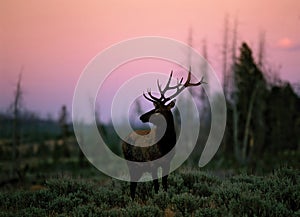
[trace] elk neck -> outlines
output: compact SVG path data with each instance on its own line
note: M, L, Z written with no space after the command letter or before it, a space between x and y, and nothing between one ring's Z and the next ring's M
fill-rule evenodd
M176 134L175 129L173 116L172 112L168 112L165 116L167 123L167 127L163 136L157 143L162 154L166 154L167 153L175 146L176 142ZM157 126L157 130L164 130L162 126Z

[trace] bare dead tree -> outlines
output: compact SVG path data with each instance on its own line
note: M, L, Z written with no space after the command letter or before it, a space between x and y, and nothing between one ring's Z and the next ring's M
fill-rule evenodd
M235 67L237 58L236 56L237 42L237 36L238 20L236 17L234 20L233 34L232 41L231 53L232 55L232 63L231 67L232 77L231 79L232 83L232 89L231 100L234 102L230 104L232 105L233 130L233 140L234 152L236 155L236 159L240 157L238 153L240 153L239 146L238 136L239 132L238 124L239 120L239 114L237 110L237 106L236 101L237 100L236 93L237 92L236 88L237 88L233 78L233 75L235 71ZM227 136L227 133L225 133L225 136Z
M223 89L225 96L226 97L227 97L227 93L228 77L227 65L228 63L228 45L229 25L229 16L227 13L224 18L224 29L223 36L222 53L222 63L223 81Z
M189 47L188 54L188 66L191 66L192 64L191 54L192 50L191 50L193 46L193 30L194 29L190 28L188 34L188 39L187 39Z
M192 66L193 65L192 54L192 50L194 45L193 36L193 28L189 28L189 29L188 35L187 42L189 46L187 57L187 64L188 66ZM191 95L196 95L196 94L192 89L188 90L190 91Z
M264 61L265 55L265 32L263 31L261 31L259 35L258 53L258 65L262 70Z
M69 131L68 130L68 114L67 109L65 105L63 105L60 112L59 118L59 122L61 129L61 134L64 145L66 143L66 139L68 135Z
M64 153L62 153L64 157L70 157L70 151L68 145L69 130L68 121L68 113L67 108L64 104L61 108L61 110L59 116L59 123L61 131L62 151Z
M238 25L238 19L239 18L235 17L233 26L232 35L232 39L231 54L232 60L232 64L233 66L236 61L236 57L237 43Z
M84 137L84 133L82 133L85 127L85 124L83 120L76 120L76 121L78 124L80 129L78 134L77 137L78 140L80 144L84 144L86 138ZM79 146L78 151L78 164L80 167L84 167L85 165L85 157L83 152Z
M254 101L255 103L257 93L259 88L259 82L255 87L252 93L250 98L249 107L247 113L245 127L244 132L242 149L241 154L242 154L241 159L243 161L241 162L245 164L248 160L247 153L247 149L249 141L250 128L250 124L251 118L252 120ZM250 154L248 155L249 157L250 155ZM252 149L251 150L252 152Z
M203 39L202 42L202 54L205 61L203 61L200 67L200 69L203 75L203 77L205 77L206 82L209 83L208 66L208 56L207 47L207 43L206 39ZM200 97L202 104L203 114L206 114L208 107L208 103L206 96L205 98L205 94L204 89L201 89L200 96Z
M22 102L22 97L23 93L21 84L22 80L22 74L23 68L21 68L21 72L19 74L15 92L14 95L14 100L12 105L13 113L13 137L12 158L12 177L15 173L16 174L21 178L20 169L20 154L18 150L20 146L21 141L20 124L21 120L20 119L20 113Z
M207 79L208 79L207 72L208 74L207 70L208 72L208 62L207 64L208 58L207 44L207 40L205 39L203 39L202 42L202 50L203 58L206 60L201 67L201 69L203 72L203 76ZM207 83L210 83L208 82L210 81L206 80Z

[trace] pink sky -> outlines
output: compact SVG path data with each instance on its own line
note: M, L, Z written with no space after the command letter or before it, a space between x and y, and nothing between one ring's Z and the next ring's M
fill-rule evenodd
M300 64L299 60L300 52L300 2L296 0L254 0L250 1L230 0L221 1L213 0L196 0L178 1L174 0L154 1L129 0L119 1L115 0L109 1L41 1L35 0L21 1L0 1L0 109L5 110L11 102L16 80L21 67L24 66L23 81L25 107L44 115L50 112L56 116L62 104L66 104L70 111L74 88L81 73L85 66L97 53L115 43L134 37L149 35L169 37L186 42L189 28L193 28L194 48L201 52L202 40L207 39L209 61L220 75L222 34L225 13L229 14L230 24L236 15L239 21L238 30L238 40L248 42L256 55L259 33L264 30L266 34L266 49L267 65L277 68L281 65L280 74L281 78L293 82L300 82Z

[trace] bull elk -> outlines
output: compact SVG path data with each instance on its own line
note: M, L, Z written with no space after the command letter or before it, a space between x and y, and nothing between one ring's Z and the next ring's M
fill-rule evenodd
M131 178L130 189L131 198L134 199L136 190L137 182L140 179L144 172L150 172L152 175L155 193L157 193L159 189L158 176L158 168L161 167L164 175L162 178L162 184L165 191L167 191L168 185L167 180L170 167L170 163L175 153L174 147L176 143L176 135L173 116L171 109L175 106L175 102L174 98L182 92L186 88L192 86L198 86L204 83L203 78L198 83L191 83L191 70L189 70L187 79L185 83L183 83L183 77L179 80L177 80L177 85L171 86L173 72L172 70L164 90L157 79L157 85L161 97L157 97L152 94L150 89L147 91L148 95L143 92L143 97L154 104L155 108L140 116L140 120L144 123L149 122L156 126L156 133L150 133L152 130L137 130L128 135L127 140L122 142L122 151L128 165L130 178ZM146 164L150 166L142 167L141 162L151 162L167 155L169 157L164 158L164 162L160 164ZM167 97L166 93L171 90L175 93ZM157 141L155 144L147 146L151 141ZM161 120L163 116L165 123L162 127ZM158 136L158 132L162 132L165 134ZM156 140L153 140L153 136Z

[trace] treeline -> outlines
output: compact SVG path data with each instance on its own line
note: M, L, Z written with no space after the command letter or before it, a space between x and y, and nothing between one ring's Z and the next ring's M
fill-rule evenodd
M33 142L56 138L60 136L61 132L58 121L50 117L48 118L43 118L39 117L36 113L28 111L22 111L19 118L20 118L21 138L23 142ZM14 117L8 112L2 112L0 115L0 139L11 139L13 132L13 123Z
M226 131L223 141L223 149L225 153L230 154L234 153L235 160L242 165L252 164L266 154L271 155L281 153L285 151L296 151L300 149L300 99L299 97L288 82L274 81L266 78L266 73L261 65L256 63L250 48L245 42L241 44L239 57L233 62L231 81L227 87L226 91L227 109L228 110Z

